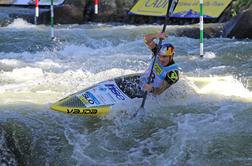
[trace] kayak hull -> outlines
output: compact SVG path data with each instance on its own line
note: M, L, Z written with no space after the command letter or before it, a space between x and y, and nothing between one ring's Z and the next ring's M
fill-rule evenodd
M142 97L143 91L141 91L139 86L135 86L139 84L140 74L133 74L119 77L96 84L93 86L80 91L73 94L62 99L55 103L50 106L50 109L72 115L95 116L103 116L108 114L112 108L112 106L120 103L129 101L134 99L135 97L140 98Z

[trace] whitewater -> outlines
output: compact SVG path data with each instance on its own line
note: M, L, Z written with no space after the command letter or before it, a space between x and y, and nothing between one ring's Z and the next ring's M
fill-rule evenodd
M130 117L141 104L141 100L137 100L133 103L123 103L114 107L107 116L98 118L75 116L53 111L49 108L51 104L73 93L105 80L124 75L145 72L150 61L151 53L143 43L143 34L159 32L163 27L159 25L143 25L139 26L129 25L97 24L73 25L59 25L55 27L56 40L50 41L50 27L43 25L36 26L28 23L21 19L17 19L6 27L0 27L0 161L0 165L15 165L38 166L42 165L113 166L143 165L148 166L178 166L187 165L198 166L207 165L211 166L226 165L252 165L252 41L221 38L205 39L205 58L199 58L199 40L171 35L166 40L176 46L175 61L182 69L179 82L170 88L160 96L148 96L146 103L145 117L132 119ZM167 26L167 33L176 31L176 26Z

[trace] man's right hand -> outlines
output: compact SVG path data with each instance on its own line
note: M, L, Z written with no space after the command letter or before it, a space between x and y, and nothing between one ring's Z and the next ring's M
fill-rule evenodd
M157 38L159 39L163 39L162 40L166 38L168 36L163 32L158 32L160 33L152 34L148 34L144 36L144 41L147 46L151 49L155 48L156 46L156 44L153 40Z
M144 90L150 92L151 92L153 87L152 84L145 84L144 86Z

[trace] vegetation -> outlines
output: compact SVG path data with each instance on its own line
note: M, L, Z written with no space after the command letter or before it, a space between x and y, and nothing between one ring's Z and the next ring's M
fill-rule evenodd
M252 6L252 0L236 0L235 9L236 12L238 12L245 9L250 8L248 7Z

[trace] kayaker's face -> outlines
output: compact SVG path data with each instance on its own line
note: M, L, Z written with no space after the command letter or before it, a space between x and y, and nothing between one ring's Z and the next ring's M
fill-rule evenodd
M160 62L163 66L167 66L171 61L172 60L172 56L170 56L159 54L159 58Z

